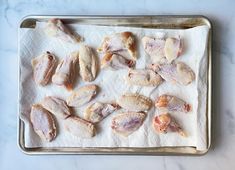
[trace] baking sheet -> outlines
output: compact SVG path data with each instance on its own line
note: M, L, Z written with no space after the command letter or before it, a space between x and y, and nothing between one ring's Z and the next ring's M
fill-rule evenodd
M134 146L135 147L146 147L145 143L140 144L138 143L129 143L128 144L129 140L125 140L125 142L120 145L111 145L113 146L117 146L126 147L124 146L130 147ZM31 146L29 145L26 147L35 147L39 146L48 147L55 147L59 146L64 147L68 146L66 144L62 142L62 145L54 145L54 143L51 143L47 145L43 145L37 144L35 146ZM153 138L153 141L157 141L159 142L158 144L154 143L153 143L152 147L161 146L174 146L176 145L174 144L167 144L166 142L160 142L155 138ZM153 90L151 89L141 89L137 87L136 87L132 90L135 91L139 91L147 94L148 93ZM165 31L153 29L151 34L151 30L149 28L148 30L149 34L156 35L156 32L163 32ZM36 137L28 138L27 140L27 137L25 138L26 144L27 146L27 141L30 141L32 143L36 142L31 140L37 138L37 135ZM84 144L85 142L85 145L77 145L77 143L76 142L73 146L79 147L80 146L84 146L82 147L90 146L86 144L88 143L83 141L82 143ZM123 28L117 27L119 28L114 28L118 30L113 30L111 31L115 32L119 31L119 29L127 30L131 28ZM42 52L39 50L40 46L36 51L33 52L35 56L40 53ZM167 31L169 35L172 34L173 36L174 32L179 30L170 30L168 31ZM192 138L190 140L195 142L188 145L189 146L196 146L195 141L198 142ZM153 117L153 112L155 111L152 111L148 116L149 120ZM146 59L147 56L146 55L142 55L146 57L142 57L139 59L144 59L144 61L148 61ZM177 145L176 146L183 146L186 144L184 143L178 142L180 143ZM183 62L186 54L186 53L182 55L182 60ZM34 56L31 54L30 56L20 53L21 54L26 57ZM33 29L25 31L28 35L30 33L27 31L34 31L32 30ZM207 54L206 50L205 50L203 54L204 56L208 55ZM186 63L190 65L193 69L193 71L195 67L192 66L188 63L186 58ZM158 91L160 91L164 92L164 87L161 87L163 88ZM101 41L103 37L102 36L100 40L99 38L99 45ZM206 143L205 137L202 137L202 138ZM87 31L91 34L95 34L90 31ZM33 37L31 38L35 40L36 37L31 36ZM27 44L26 43L27 49L30 49ZM104 35L112 33L110 32L108 32ZM27 109L26 108L25 112L22 113L27 113ZM99 145L98 143L99 146L97 147L101 147L104 145ZM39 44L40 45L40 43L37 43L37 48ZM199 73L202 74L206 74L204 71L203 73ZM142 29L135 29L138 30L144 30ZM139 65L137 64L138 67L142 67ZM164 138L160 140L163 141L164 141L164 139ZM44 96L38 96L39 98ZM156 133L151 135L155 135L156 137ZM189 141L188 138L186 141L190 142ZM90 45L90 44L85 41L86 43ZM30 74L30 72L28 75L29 78ZM183 32L184 32L184 30L180 30ZM206 45L208 43L205 43L205 47ZM26 63L25 65L27 67L28 67ZM26 134L26 137L28 133L24 133ZM95 43L94 46L97 46ZM66 52L63 54L66 55ZM183 89L184 93L186 92ZM106 147L107 147L107 145L103 146ZM102 30L104 29L100 27ZM49 46L47 43L47 47ZM154 93L158 93L160 92L156 92ZM181 99L182 98L181 95L180 95ZM146 123L148 120L145 121L145 122ZM31 52L33 51L31 50L30 50ZM207 57L203 57L206 58L208 58ZM81 84L81 82L78 83ZM165 87L166 89L168 88L166 87ZM30 97L29 100L31 100ZM180 117L179 117L180 119L182 118ZM108 121L109 120L105 121L108 122ZM203 132L205 131L203 130L202 130ZM32 133L30 132L29 132L30 134ZM165 141L169 141L167 140L165 140ZM94 28L93 25L92 27ZM22 35L25 33L21 34ZM143 60L138 60L141 61ZM31 67L30 64L29 66ZM205 113L204 114L206 117ZM76 140L78 139L73 139ZM32 45L31 43L30 45ZM34 100L36 100L35 98ZM190 116L192 116L193 114ZM180 116L182 116L181 114ZM71 146L70 144L69 146ZM96 29L97 31L97 28ZM92 45L92 42L91 43ZM206 49L206 46L205 48ZM206 79L206 76L205 77ZM206 100L206 97L205 98ZM105 125L105 122L104 123ZM27 132L27 129L26 131ZM113 140L113 137L112 138ZM150 143L151 145L151 142ZM93 144L92 145L93 147ZM186 145L187 146L187 143Z

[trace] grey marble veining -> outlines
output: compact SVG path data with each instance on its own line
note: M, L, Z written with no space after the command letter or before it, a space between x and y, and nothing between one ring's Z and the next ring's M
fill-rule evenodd
M234 156L235 158L235 106L235 50L234 46L235 42L235 14L234 9L235 5L235 1L231 0L210 0L206 1L202 0L193 0L189 1L185 0L158 0L160 1L148 0L137 1L135 0L109 0L91 1L83 0L76 1L68 0L61 1L55 0L0 0L0 90L0 144L1 148L0 153L0 170L22 169L26 170L31 169L37 170L42 169L71 169L69 170L86 169L160 169L164 170L173 169L184 170L189 169L193 170L199 169L230 170L234 169L235 165ZM214 75L213 86L214 90L213 129L213 144L209 152L204 156L199 157L171 156L99 156L32 156L24 155L18 148L16 144L16 124L17 102L17 69L18 65L17 56L17 31L21 18L31 14L41 14L48 15L55 14L100 15L104 14L111 15L124 15L136 14L140 15L171 14L199 14L207 16L212 20L213 26L213 59Z

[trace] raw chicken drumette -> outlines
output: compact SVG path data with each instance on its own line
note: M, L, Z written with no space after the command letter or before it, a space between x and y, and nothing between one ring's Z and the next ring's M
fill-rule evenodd
M176 132L180 134L181 136L186 137L186 135L178 123L176 123L176 121L169 115L171 114L165 113L158 116L155 116L153 120L153 126L154 130L158 133L167 133L169 131Z

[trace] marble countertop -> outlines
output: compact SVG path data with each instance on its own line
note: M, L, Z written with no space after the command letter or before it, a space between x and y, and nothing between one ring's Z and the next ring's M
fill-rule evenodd
M70 169L68 170L88 169L161 169L165 170L170 169L177 169L181 170L188 169L194 170L198 169L229 170L234 169L235 165L234 159L235 155L235 107L233 107L235 103L235 50L234 46L235 42L235 14L234 9L235 5L235 1L231 0L225 0L221 1L217 0L193 0L189 1L185 0L158 0L160 1L148 0L139 1L133 0L109 0L91 1L83 0L76 1L68 0L63 1L53 0L20 0L16 1L12 0L1 0L0 3L0 91L0 106L1 110L0 117L0 170L23 169L25 170L30 169L38 170L43 169ZM214 69L213 90L214 88L213 133L212 146L209 152L204 156L197 157L183 156L81 156L77 155L69 156L56 155L52 156L29 156L22 153L17 146L17 138L16 134L17 124L17 69L18 65L17 56L17 30L20 21L24 16L33 14L46 15L58 14L71 15L144 15L165 15L169 14L174 15L184 14L191 15L198 14L207 16L212 21L213 27L213 65Z

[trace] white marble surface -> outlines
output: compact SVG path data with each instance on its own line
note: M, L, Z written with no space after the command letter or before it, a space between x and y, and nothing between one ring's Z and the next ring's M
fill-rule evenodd
M211 0L206 1L202 0L177 0L173 1L169 0L148 1L126 0L106 1L102 0L98 1L93 0L89 1L84 0L76 1L40 0L36 1L32 0L18 1L13 0L9 1L4 0L0 0L0 101L0 147L0 170L22 169L26 170L31 169L37 170L42 169L54 169L58 170L63 169L120 169L177 169L181 170L188 169L200 169L229 170L234 169L235 165L234 159L235 155L235 109L233 106L235 102L235 50L234 46L235 42L235 14L234 9L235 5L235 1L231 0L225 0L221 1ZM16 142L17 85L17 28L22 17L30 14L67 14L89 15L94 14L120 14L137 14L139 15L144 14L148 15L159 14L200 14L205 15L211 19L214 27L213 38L213 53L214 79L213 83L214 93L213 131L214 131L212 147L209 152L204 156L199 157L179 156L76 156L29 156L22 153L18 148Z

